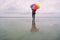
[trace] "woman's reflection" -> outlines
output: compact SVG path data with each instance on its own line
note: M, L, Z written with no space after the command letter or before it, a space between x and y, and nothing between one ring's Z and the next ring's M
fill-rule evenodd
M34 32L39 32L39 29L36 27L35 20L32 20L32 27L31 31Z

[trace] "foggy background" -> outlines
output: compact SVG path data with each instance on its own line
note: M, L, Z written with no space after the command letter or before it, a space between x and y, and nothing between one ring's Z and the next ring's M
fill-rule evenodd
M60 0L0 0L0 40L60 40ZM36 15L36 19L34 25L32 25L33 21L32 23L32 15L30 5L33 4L36 3L40 4L40 9L37 10ZM32 32L31 31L34 26L35 29L35 27L39 29L39 32L38 33Z
M40 4L40 9L38 9L36 13L37 13L36 16L41 17L59 17L60 15L60 7L59 9L60 5L60 0L0 0L0 17L28 17L26 16L31 17L31 10L30 5L36 3Z

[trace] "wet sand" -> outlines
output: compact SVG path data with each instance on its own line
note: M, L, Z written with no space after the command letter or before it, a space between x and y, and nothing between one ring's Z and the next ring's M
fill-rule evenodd
M48 18L46 17L46 18L36 18L36 20L35 20L35 24L32 24L32 18L0 18L0 40L60 40L60 18ZM38 31L37 32L34 32L34 30L37 30L38 29ZM34 29L33 31L30 30ZM35 26L35 27L34 27ZM33 28L32 28L33 27ZM34 28L35 28L35 29Z

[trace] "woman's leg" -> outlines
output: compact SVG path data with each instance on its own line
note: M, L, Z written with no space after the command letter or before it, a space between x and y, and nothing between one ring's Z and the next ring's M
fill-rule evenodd
M35 14L32 14L33 22L35 21Z

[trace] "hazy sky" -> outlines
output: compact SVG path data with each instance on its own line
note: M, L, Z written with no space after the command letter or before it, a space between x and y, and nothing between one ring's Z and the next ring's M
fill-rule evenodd
M60 12L60 0L0 0L0 11L4 12L2 11L6 11L10 12L8 11L12 12L11 11L24 12L31 12L31 10L30 5L34 3L36 3L40 4L41 8L37 11L40 12Z

